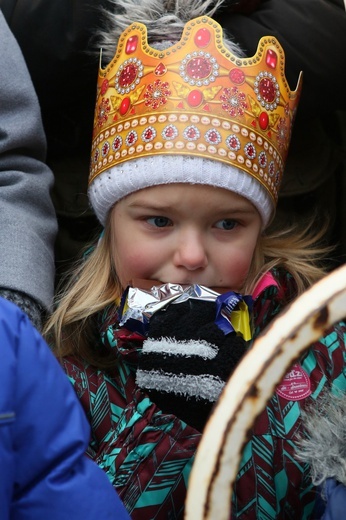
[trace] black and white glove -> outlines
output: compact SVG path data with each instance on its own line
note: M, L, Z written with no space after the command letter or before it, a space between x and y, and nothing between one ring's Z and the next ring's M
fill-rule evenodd
M137 385L146 392L154 403L165 413L172 413L197 430L202 431L212 408L230 375L247 349L246 342L234 332L226 334L215 324L216 306L214 302L190 299L182 303L171 303L163 310L156 312L151 318L149 323L148 338L144 341L137 371Z

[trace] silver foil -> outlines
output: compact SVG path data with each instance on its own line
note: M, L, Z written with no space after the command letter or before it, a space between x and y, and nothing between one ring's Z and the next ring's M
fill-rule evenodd
M119 325L122 326L130 319L136 320L142 323L148 322L152 315L167 305L172 303L176 304L181 303L189 299L197 299L212 302L216 300L220 294L208 288L197 284L187 285L183 285L168 283L157 286L153 286L150 290L146 290L137 288L129 287L120 320Z

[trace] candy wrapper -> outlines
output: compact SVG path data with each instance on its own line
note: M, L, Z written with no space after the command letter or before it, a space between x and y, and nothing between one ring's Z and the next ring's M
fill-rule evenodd
M157 312L164 309L170 304L177 305L190 299L211 302L215 302L215 324L226 334L234 332L243 337L246 342L252 338L252 296L244 296L232 291L222 293L198 284L183 285L168 283L155 285L155 282L141 281L127 288L122 297L120 307L120 316L119 325L147 337L150 318Z

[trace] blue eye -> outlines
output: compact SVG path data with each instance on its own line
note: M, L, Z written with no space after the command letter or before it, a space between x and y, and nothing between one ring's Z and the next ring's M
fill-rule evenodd
M231 219L224 219L219 221L215 224L215 226L216 228L228 231L228 230L232 230L237 224L237 223L235 220Z
M156 227L161 227L159 228L165 227L171 225L171 222L169 218L160 216L155 216L157 217L151 217L147 219L147 222L152 225Z

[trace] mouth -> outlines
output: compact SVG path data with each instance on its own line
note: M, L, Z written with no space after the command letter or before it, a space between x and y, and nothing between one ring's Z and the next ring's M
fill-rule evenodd
M210 288L214 286L215 285L208 283L203 282L205 281L197 280L186 279L184 280L179 280L179 281L175 279L174 281L164 282L162 282L163 284L166 283L183 286L183 287L196 285L205 287Z
M168 281L153 279L133 279L129 281L129 286L140 289L144 290L149 291L155 286L159 286L168 284L184 286L188 286L197 285L205 287L221 294L232 290L228 287L220 286L212 284L208 284L195 281L188 280L180 281Z

